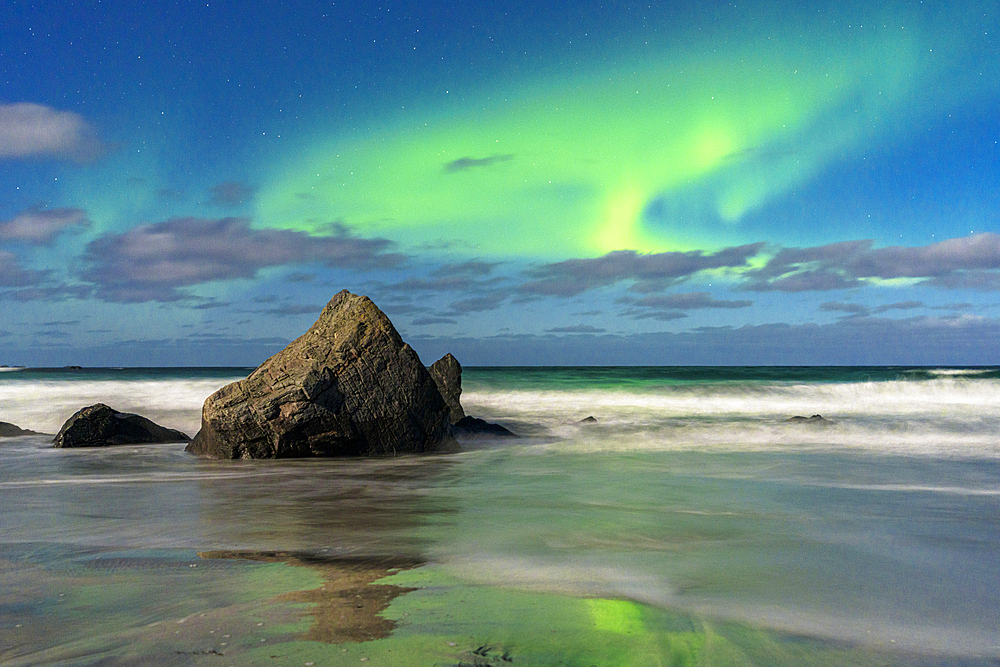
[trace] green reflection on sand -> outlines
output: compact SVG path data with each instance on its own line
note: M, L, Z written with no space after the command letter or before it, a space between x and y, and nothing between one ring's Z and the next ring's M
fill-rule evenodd
M369 642L345 644L292 641L253 650L240 657L248 664L280 664L353 665L361 664L397 667L420 665L482 667L561 665L587 667L593 665L630 667L641 666L734 665L789 666L814 665L886 665L907 663L901 658L880 652L777 634L746 626L658 609L627 600L592 599L467 584L431 565L385 577L377 583L415 589L394 599L383 615L398 624L391 636Z
M6 666L37 665L129 667L133 665L357 665L469 667L544 666L683 666L940 665L934 658L794 636L620 599L589 598L470 583L441 566L391 563L383 559L340 559L282 553L220 552L199 555L189 551L84 552L56 547L7 547L0 569L10 575L8 592L0 591L0 661ZM1 567L17 561L21 568Z

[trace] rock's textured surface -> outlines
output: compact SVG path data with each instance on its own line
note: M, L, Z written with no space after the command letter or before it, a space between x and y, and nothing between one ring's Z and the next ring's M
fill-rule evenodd
M0 422L0 437L12 437L26 435L42 435L38 433L30 430L23 429L13 424L6 422Z
M203 408L201 429L187 449L192 453L225 459L327 456L385 456L394 454L457 450L451 431L448 408L430 375L411 347L403 342L387 317L368 298L343 291L333 297L311 329L269 359L245 379L225 386L207 399Z
M99 403L80 410L64 423L54 440L54 446L58 448L81 447L97 447L115 445L154 443L187 442L191 438L179 431L163 427L142 416L117 411L104 404Z
M450 352L437 361L428 369L448 407L450 412L450 423L455 424L466 415L460 403L460 398L462 390L461 383L462 368L459 362Z

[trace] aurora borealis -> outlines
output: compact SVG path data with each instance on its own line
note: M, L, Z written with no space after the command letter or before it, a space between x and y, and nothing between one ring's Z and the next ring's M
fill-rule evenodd
M0 305L0 363L35 365L253 365L307 328L328 298L344 287L373 297L427 362L451 350L466 364L995 364L999 327L1000 237L997 233L1000 55L995 36L1000 12L994 3L854 2L489 3L471 7L422 2L341 3L86 2L50 8L17 0L1 8L0 74Z

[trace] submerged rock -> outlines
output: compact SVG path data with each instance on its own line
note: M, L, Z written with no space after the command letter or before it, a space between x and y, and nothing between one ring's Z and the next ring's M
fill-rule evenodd
M479 436L510 437L520 437L515 434L504 427L481 419L469 416L465 416L456 423L453 427L456 435Z
M784 421L791 423L818 423L831 424L831 421L818 414L815 414L809 417L801 416L794 416Z
M450 352L437 361L428 369L448 407L450 412L450 423L455 424L466 415L460 403L460 398L462 390L461 383L462 368L459 362Z
M53 441L56 448L85 447L98 447L116 445L158 443L185 442L191 439L180 431L163 427L140 415L120 412L104 404L99 403L80 410L65 422Z
M247 378L223 387L207 399L203 407L201 429L186 451L223 459L275 458L323 456L376 456L457 450L450 426L449 410L428 370L408 343L404 343L387 317L367 298L344 290L333 297L312 327L283 350L267 360Z
M5 422L0 422L0 437L13 437L27 435L42 435L42 434L29 430L23 429L11 423Z

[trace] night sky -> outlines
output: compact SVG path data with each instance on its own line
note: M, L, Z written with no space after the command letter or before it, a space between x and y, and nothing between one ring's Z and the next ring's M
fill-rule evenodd
M428 364L449 350L465 365L671 364L1000 364L1000 12L995 1L825 2L486 2L38 1L6 0L0 14L0 364L43 366L256 365L309 327L331 295L344 288L372 297Z

